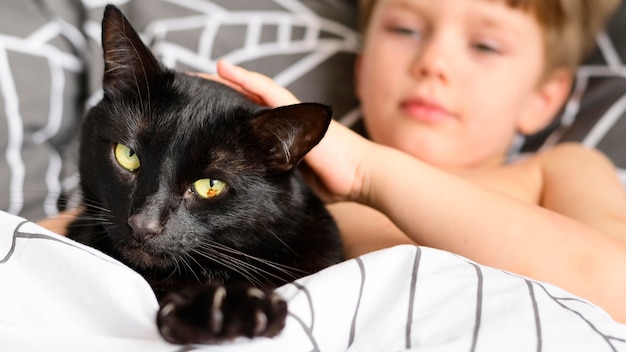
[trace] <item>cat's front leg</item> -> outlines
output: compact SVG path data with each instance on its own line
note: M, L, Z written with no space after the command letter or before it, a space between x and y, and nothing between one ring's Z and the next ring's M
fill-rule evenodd
M262 290L254 287L242 285L234 286L209 285L197 289L184 292L170 293L161 300L157 320L158 327L161 334L167 341L178 344L217 343L228 341L240 336L251 337L263 336L272 337L278 334L284 328L287 311L287 305L286 301L270 290Z

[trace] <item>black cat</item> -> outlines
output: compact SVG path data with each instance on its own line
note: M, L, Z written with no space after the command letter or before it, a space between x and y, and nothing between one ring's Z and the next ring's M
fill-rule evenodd
M104 98L86 114L82 127L79 165L84 211L69 227L69 237L101 250L123 262L141 274L151 285L160 302L157 323L164 338L173 343L214 343L240 336L274 336L283 328L287 312L286 301L271 292L276 287L341 261L341 245L336 225L323 204L302 180L295 168L307 152L320 141L330 123L331 111L325 104L305 103L273 109L258 106L236 91L222 84L165 69L144 44L119 9L109 4L104 13L102 40L105 64L103 82Z

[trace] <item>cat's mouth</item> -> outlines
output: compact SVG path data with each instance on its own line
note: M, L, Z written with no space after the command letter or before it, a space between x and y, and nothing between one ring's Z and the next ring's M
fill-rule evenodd
M167 251L162 250L147 242L142 243L133 241L126 244L125 248L120 251L126 263L135 268L142 269L146 269L155 270L153 269L164 270L174 268L175 266L174 254Z

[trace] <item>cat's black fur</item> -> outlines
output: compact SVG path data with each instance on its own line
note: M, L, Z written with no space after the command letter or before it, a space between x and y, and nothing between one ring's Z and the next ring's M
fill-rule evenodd
M99 249L123 262L147 279L159 299L161 307L157 319L162 336L174 343L218 342L240 336L273 336L283 328L287 311L285 301L272 293L273 288L341 261L341 246L336 225L323 204L302 180L295 168L304 156L323 137L331 118L330 108L320 104L306 103L274 109L258 106L236 91L222 84L165 69L155 58L119 10L110 4L104 13L102 41L105 63L103 99L87 113L82 127L79 165L84 211L68 228L69 237ZM200 198L193 183L206 177L227 182L226 190L212 199ZM116 157L115 149L118 144L128 146L141 163L136 170L125 169Z

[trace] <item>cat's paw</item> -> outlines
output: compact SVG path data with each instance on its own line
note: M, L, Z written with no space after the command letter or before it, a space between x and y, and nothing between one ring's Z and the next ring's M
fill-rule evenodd
M214 285L183 293L172 293L161 300L157 320L158 327L161 334L168 342L179 344L206 343L217 343L227 341L241 336L250 337L264 336L271 337L277 335L284 327L287 314L287 304L285 300L271 291L265 291L252 287L239 286L227 287Z

